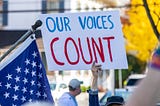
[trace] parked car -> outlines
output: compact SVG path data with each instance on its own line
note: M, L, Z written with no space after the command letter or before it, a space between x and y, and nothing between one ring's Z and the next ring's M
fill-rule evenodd
M120 96L124 98L124 101L127 101L128 97L132 94L132 91L129 91L125 89L115 89L114 94L116 96ZM102 99L101 97L99 101L100 105L101 106L105 106L106 102L107 102L107 98L111 96L112 96L112 92L111 91L107 91L102 97Z
M52 82L54 83L50 83L51 92L55 102L56 101L61 97L61 96L64 92L68 92L68 87L66 83L60 82L55 83L57 82Z
M133 91L137 86L137 85L139 82L140 81L147 75L144 74L133 74L128 77L127 82L125 88L130 91L130 90Z

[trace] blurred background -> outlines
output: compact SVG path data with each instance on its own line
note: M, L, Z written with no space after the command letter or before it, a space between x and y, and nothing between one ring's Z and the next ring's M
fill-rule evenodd
M160 25L159 27L160 15L160 11L159 4L160 6L160 1L154 0L0 0L0 57L29 29L35 22L40 14L60 13L73 12L101 11L113 10L115 9L120 11L120 16L122 27L123 34L125 41L125 45L127 56L129 68L124 70L103 70L103 75L100 75L99 78L98 87L100 92L100 98L105 96L108 91L114 89L116 95L116 88L123 92L127 90L132 91L135 87L136 82L144 78L147 71L147 63L153 50L155 49L158 44ZM91 70L73 70L69 71L61 70L56 70L48 71L47 66L45 54L42 40L41 31L37 29L36 33L37 41L40 53L44 64L47 71L47 75L50 83L52 93L55 101L59 98L62 93L68 90L68 84L69 80L73 78L77 78L83 82L81 88L83 93L77 97L79 104L86 106L88 103L88 95L85 91L90 87L91 77ZM125 94L125 96L128 97L129 93Z

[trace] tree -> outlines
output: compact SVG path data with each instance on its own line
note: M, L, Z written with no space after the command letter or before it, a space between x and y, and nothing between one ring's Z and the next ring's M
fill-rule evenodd
M134 55L142 61L147 61L149 58L153 50L156 46L158 42L157 36L155 36L154 29L151 29L154 27L152 27L149 19L147 16L145 8L142 0L132 0L131 2L131 6L127 13L129 17L129 23L124 25L123 28L123 32L126 39L126 48L128 53L131 51L133 51L137 53ZM155 23L156 28L160 30L160 24L159 26L160 17L159 19L160 11L160 7L159 9L160 1L154 0L148 0L148 4L147 4L149 8L151 16L153 19L154 25Z

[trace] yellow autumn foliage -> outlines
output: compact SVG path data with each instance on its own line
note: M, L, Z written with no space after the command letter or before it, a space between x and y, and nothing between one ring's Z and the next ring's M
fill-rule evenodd
M152 28L149 20L146 13L145 9L143 5L143 1L141 0L132 0L131 3L131 7L127 12L127 13L129 17L129 24L124 24L123 26L123 30L124 36L126 40L126 49L128 53L134 52L135 56L141 60L143 61L147 61L149 58L154 48L157 46L158 42L157 37L156 37ZM160 1L156 0L150 0L146 1L148 2L151 14L153 18L154 22L158 28L159 33L160 31L160 11L159 5L160 7Z

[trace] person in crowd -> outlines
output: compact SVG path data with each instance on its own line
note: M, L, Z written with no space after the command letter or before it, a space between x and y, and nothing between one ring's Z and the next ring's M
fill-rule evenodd
M112 96L107 98L107 104L106 102L105 106L123 106L124 105L124 101L123 97L119 96Z
M160 94L160 83L159 85L160 79L160 44L159 47L154 51L148 64L148 72L146 73L146 77L139 83L137 87L134 91L133 93L129 98L124 105L125 106L155 106L157 101L157 99ZM93 76L91 85L91 89L89 91L88 89L89 97L89 106L99 106L98 95L97 82L98 72L101 72L101 65L95 65L95 61L92 66L92 72ZM108 106L108 103L106 103L106 106ZM111 105L114 106L116 105Z
M78 106L78 104L76 100L76 96L80 94L81 92L80 86L81 82L80 81L76 79L72 79L69 83L68 87L69 85L69 92L65 92L58 100L58 106Z
M150 60L149 59L148 66L148 72L145 74L147 74L145 78L140 82L137 89L136 88L134 92L131 96L125 105L126 106L156 106L157 99L160 94L160 44L159 46L153 53Z

